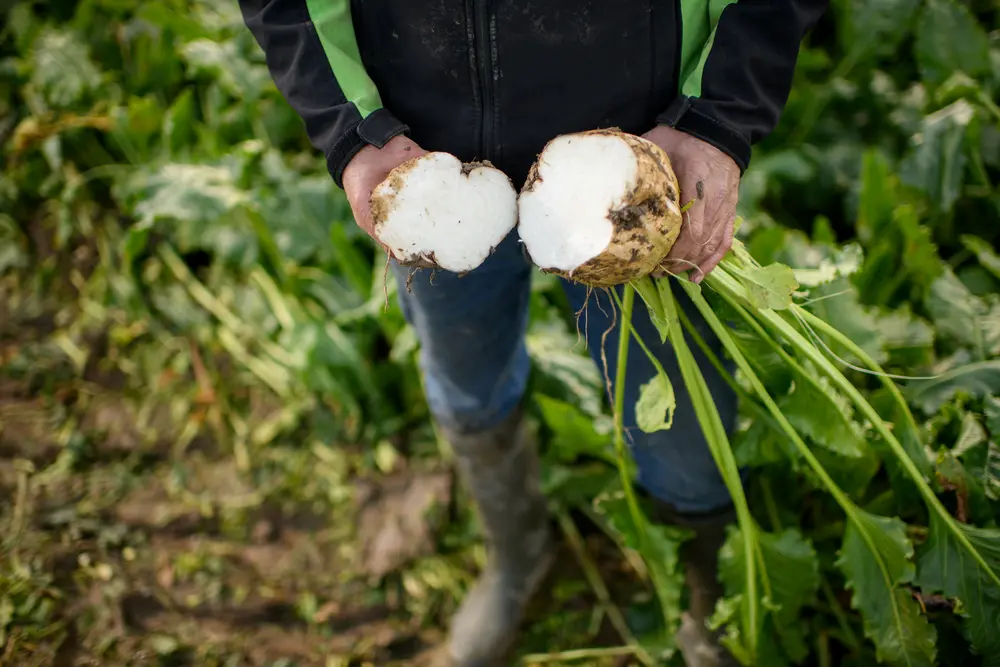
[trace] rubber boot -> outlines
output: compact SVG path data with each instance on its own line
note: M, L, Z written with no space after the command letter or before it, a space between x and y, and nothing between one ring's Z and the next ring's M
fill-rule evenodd
M694 537L681 545L680 558L684 569L686 585L689 591L689 607L682 617L682 624L676 635L678 647L688 667L736 667L740 664L719 642L721 631L712 633L706 623L713 613L717 602L724 594L724 588L718 577L718 553L726 538L726 528L736 520L735 512L731 506L712 514L698 515L686 515L677 512L664 503L657 503L655 507L656 518L664 523L688 529L694 533Z
M449 651L453 667L484 667L504 664L514 646L527 607L549 570L553 560L553 541L545 499L541 491L538 472L539 462L535 444L523 428L521 410L517 410L504 423L486 433L466 434L443 431L454 451L460 476L474 501L487 547L488 563L475 585L462 603L451 624Z

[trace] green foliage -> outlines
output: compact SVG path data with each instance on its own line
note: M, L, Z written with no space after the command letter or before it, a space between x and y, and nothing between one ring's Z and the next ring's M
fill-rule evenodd
M658 374L641 386L639 398L636 405L636 419L638 427L644 432L650 433L660 430L669 430L672 424L676 401L672 384L666 374Z
M914 576L914 567L911 562L913 548L906 536L904 524L899 520L862 513L857 520L848 524L838 562L845 574L847 586L853 590L852 605L861 611L865 621L865 634L875 643L879 658L892 664L919 665L935 665L935 630L921 613L919 606L903 585L911 582Z
M730 331L742 412L737 432L727 439L705 399L697 404L727 482L737 488L736 465L748 467L745 512L721 554L727 595L716 615L736 653L759 664L927 665L996 664L1000 558L1000 258L1000 45L993 30L1000 16L991 2L951 0L837 0L804 46L788 106L775 133L759 145L741 185L739 242L725 264L759 331L711 287L698 291ZM7 2L0 34L0 376L48 391L60 377L114 376L148 431L163 405L178 424L168 441L178 458L207 438L288 504L314 507L345 500L343 448L360 445L370 463L350 475L437 460L416 359L419 343L404 320L382 258L353 224L349 208L306 139L300 122L271 84L262 56L232 2L90 0L77 3ZM638 500L630 506L619 475L603 378L584 353L556 281L536 275L527 345L535 367L529 404L542 429L545 486L555 504L589 517L621 550L613 578L628 570L655 595L645 600L623 598L626 645L639 636L651 655L676 663L671 636L684 605L677 552L686 535L651 521ZM41 567L0 567L0 634L21 651L62 642L60 603L70 592ZM442 571L434 561L405 573L400 591L436 590L413 604L441 611L461 592L453 571L469 576L471 559ZM670 429L678 391L660 372L645 382L635 411L642 431ZM683 326L667 281L643 280L634 286L664 341ZM560 608L538 626L546 650L587 644L595 634L571 634L571 615ZM94 445L68 427L60 430L58 466L86 466ZM871 413L787 337L788 329L813 345L858 391ZM183 656L182 635L154 634L148 647L166 660ZM311 619L320 615L316 591L304 593L296 608ZM460 523L441 561L472 542ZM681 349L687 385L700 386L688 352ZM905 403L878 376L890 374Z

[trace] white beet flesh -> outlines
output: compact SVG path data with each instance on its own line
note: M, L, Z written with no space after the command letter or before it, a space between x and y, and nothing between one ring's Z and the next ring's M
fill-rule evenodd
M470 271L481 265L495 248L515 227L517 220L517 194L508 176L486 163L464 164L452 154L434 152L399 165L372 193L372 210L376 236L401 264L429 263L441 269L458 273Z
M569 273L602 253L612 241L614 227L608 213L622 206L628 194L635 188L638 171L638 162L631 148L617 137L604 135L579 136L569 135L554 139L545 150L544 159L539 162L538 173L541 181L534 189L522 193L519 200L519 234L535 265Z
M532 167L518 200L518 233L532 262L542 269L591 286L607 287L631 281L655 271L666 258L680 231L681 219L678 184L666 152L648 140L616 130L596 130L557 137L547 144Z

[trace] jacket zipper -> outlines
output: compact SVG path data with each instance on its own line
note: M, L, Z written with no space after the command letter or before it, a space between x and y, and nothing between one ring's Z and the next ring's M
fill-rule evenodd
M493 36L490 27L490 20L488 4L490 0L473 0L474 14L474 30L477 70L481 92L482 108L480 138L482 159L489 160L493 158L493 123L494 117L493 64Z

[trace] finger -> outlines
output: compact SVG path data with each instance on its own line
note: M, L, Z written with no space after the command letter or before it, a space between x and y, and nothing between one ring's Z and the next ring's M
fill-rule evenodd
M735 204L724 218L726 221L723 237L712 253L703 261L699 263L699 270L695 278L694 282L699 283L718 265L728 252L732 245L734 234Z
M699 243L700 232L705 212L705 204L703 200L696 200L690 208L681 214L681 229L668 257L675 260L689 259L691 254L696 250Z

